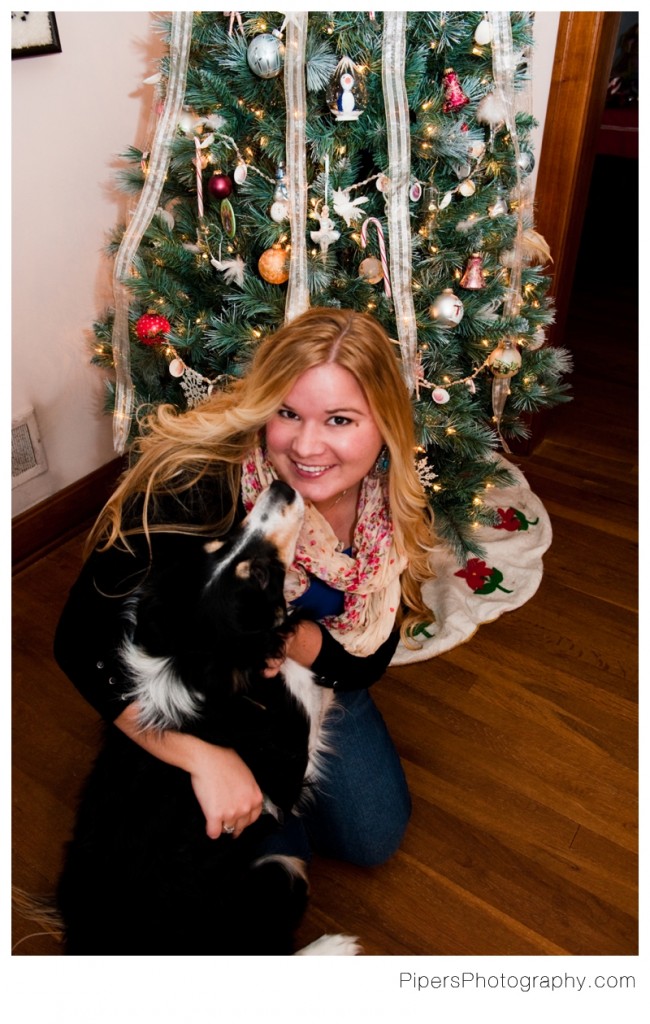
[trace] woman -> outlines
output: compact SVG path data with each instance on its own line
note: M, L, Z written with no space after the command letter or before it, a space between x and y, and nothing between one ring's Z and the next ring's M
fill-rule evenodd
M411 405L391 342L379 324L364 313L317 307L294 319L261 344L246 377L197 408L179 415L172 407L162 407L146 422L135 462L100 515L89 540L92 551L64 609L54 645L59 665L98 711L156 757L189 772L212 839L227 831L237 836L261 814L263 797L251 772L233 750L215 747L187 734L139 730L136 705L129 704L117 654L124 601L152 558L161 557L180 532L219 536L243 517L263 488L277 475L302 494L308 510L288 584L290 595L311 614L287 644L287 655L313 669L323 685L335 687L342 710L332 721L333 754L311 810L305 820L289 822L283 840L285 851L306 857L309 845L321 852L361 864L381 863L397 849L409 817L410 801L399 759L367 688L384 674L401 634L406 640L413 625L432 618L420 595L434 538L428 508L414 465L414 441ZM269 676L280 669L275 663L267 668Z

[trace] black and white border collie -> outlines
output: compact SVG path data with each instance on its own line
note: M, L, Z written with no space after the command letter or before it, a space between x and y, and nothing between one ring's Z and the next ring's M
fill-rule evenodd
M265 796L265 813L237 838L223 834L218 840L207 838L203 816L187 773L154 758L112 726L84 789L58 888L58 905L64 921L65 951L70 955L288 955L294 953L293 934L305 910L308 890L304 863L296 858L266 853L265 845L287 815L296 810L317 773L319 754L325 743L324 720L333 695L315 683L310 671L287 659L276 678L262 675L268 659L280 657L293 624L283 596L284 569L291 563L305 507L299 494L278 480L262 493L250 515L225 541L202 542L196 538L179 539L178 555L155 566L129 599L122 658L140 708L142 728L186 731L218 745L235 749L251 769ZM353 937L327 935L299 951L299 955L354 955L360 951Z

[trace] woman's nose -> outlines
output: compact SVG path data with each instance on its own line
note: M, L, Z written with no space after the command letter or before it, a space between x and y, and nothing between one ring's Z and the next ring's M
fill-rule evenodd
M296 454L305 457L321 453L324 449L324 443L321 430L320 425L316 423L303 421L299 425L293 439L292 448Z

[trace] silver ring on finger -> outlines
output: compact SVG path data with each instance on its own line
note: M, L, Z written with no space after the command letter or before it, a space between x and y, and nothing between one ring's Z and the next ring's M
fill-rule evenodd
M230 835L234 833L235 831L235 826L233 825L226 825L225 822L222 826L222 828L223 832Z

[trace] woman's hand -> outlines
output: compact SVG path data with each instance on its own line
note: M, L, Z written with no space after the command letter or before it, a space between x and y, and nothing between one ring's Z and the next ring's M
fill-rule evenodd
M114 723L130 738L153 756L190 774L193 790L205 817L207 836L217 839L226 827L236 837L260 816L263 805L263 795L250 769L233 749L216 746L189 734L172 731L159 732L141 729L138 722L138 705L134 703L127 706Z
M219 747L199 741L202 745L194 750L192 756L193 764L190 773L193 790L205 817L207 836L217 839L227 825L227 830L234 828L233 837L239 836L246 827L256 821L262 812L263 795L251 771L238 754L232 749Z

